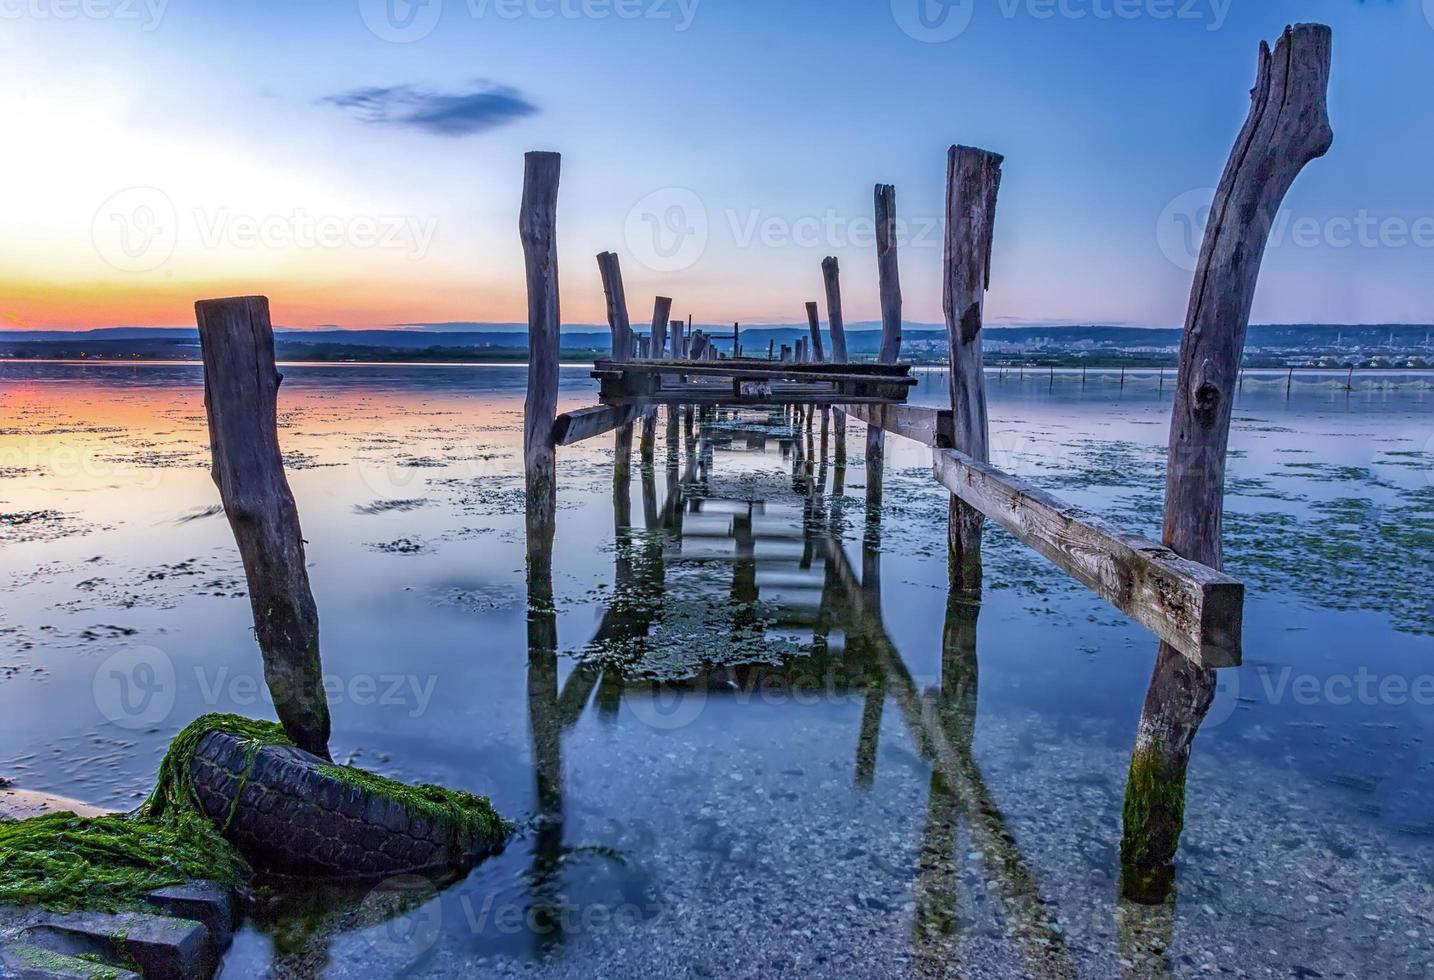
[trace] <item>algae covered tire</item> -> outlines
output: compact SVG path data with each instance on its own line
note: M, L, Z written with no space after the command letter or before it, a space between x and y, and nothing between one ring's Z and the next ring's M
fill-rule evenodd
M255 868L271 873L326 878L381 878L397 874L466 867L501 849L507 829L484 799L431 786L409 787L357 769L332 765L291 745L257 743L232 732L213 730L199 738L189 764L194 796L206 815Z

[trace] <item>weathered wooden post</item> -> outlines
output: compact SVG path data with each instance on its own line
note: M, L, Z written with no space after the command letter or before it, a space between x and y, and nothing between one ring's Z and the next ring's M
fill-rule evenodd
M736 358L741 356L741 346L739 322L734 322L733 327L733 349L732 357Z
M1326 102L1331 60L1331 33L1328 27L1308 24L1286 29L1273 54L1262 41L1251 108L1217 189L1194 278L1181 348L1170 434L1163 542L1180 555L1218 569L1222 561L1222 503L1226 454L1235 387L1257 280L1270 231L1284 196L1303 167L1329 150L1332 140ZM1186 775L1191 743L1214 698L1215 673L1162 642L1140 720L1124 800L1121 891L1125 898L1154 904L1168 899L1173 887L1172 862L1182 831Z
M530 536L535 526L548 526L554 522L556 506L555 459L552 432L556 411L559 372L560 318L555 228L557 194L560 172L560 154L549 152L528 152L525 157L524 188L519 223L524 252L528 306L529 365L525 409L524 456L527 495L526 514Z
M837 257L827 257L822 262L822 267L827 305L828 319L832 345L832 360L837 363L847 363L848 359L840 290L839 265ZM836 426L834 455L837 462L846 463L846 413L838 406L834 411Z
M989 282L996 207L1003 157L989 151L954 145L948 151L943 303L951 365L949 381L953 421L953 447L982 463L989 460L988 413L983 371L982 338L984 299ZM981 539L983 520L981 513L954 495L950 498L948 544L950 582L953 589L978 594L982 582Z
M805 306L808 320L811 342L812 359L816 362L822 362L826 359L820 330L818 306L816 302L807 302Z
M632 334L618 256L611 251L597 254L597 260L604 290L611 336L611 355L614 360L630 360L633 352Z
M667 329L673 300L669 297L658 296L655 300L654 312L651 324L650 341L650 347L653 357L658 358L662 357L667 343Z
M882 337L878 359L882 363L896 363L900 352L902 303L897 255L895 186L877 184L874 193L879 291L882 325ZM884 455L884 430L870 424L867 428L866 455L867 482L866 491L867 507L879 509L881 504Z
M304 543L295 502L286 478L277 435L277 393L282 377L276 370L268 300L262 295L200 301L195 306L204 366L205 404L212 455L212 473L242 557L266 682L286 734L298 747L329 760L330 717L321 674L318 617L306 570Z
M681 319L671 321L670 325L671 343L671 359L678 360L683 359L685 347L683 338L684 324Z

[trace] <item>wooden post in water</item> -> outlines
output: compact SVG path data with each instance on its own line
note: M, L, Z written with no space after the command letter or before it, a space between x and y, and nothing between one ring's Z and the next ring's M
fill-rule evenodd
M560 154L549 152L529 152L525 157L524 188L518 227L524 251L528 312L529 365L525 407L524 458L526 489L526 517L530 539L536 528L552 526L556 516L555 458L552 431L556 415L560 341L560 315L555 227L557 196L560 172Z
M667 331L672 303L671 297L658 296L655 300L654 312L651 325L650 340L650 350L654 358L661 358L666 348L667 342Z
M277 435L277 393L282 378L275 366L273 334L266 297L252 296L199 301L195 306L204 366L205 404L212 455L212 474L242 558L266 683L286 734L300 748L329 760L330 716L321 674L318 617L306 569L304 543L294 498L287 482Z
M971 147L953 146L948 150L943 306L947 329L951 366L949 387L953 412L953 447L980 462L989 462L988 413L983 371L982 338L984 299L989 283L996 207L1003 156ZM981 552L982 514L952 494L950 500L948 531L949 574L952 590L979 594L982 578Z
M832 360L837 363L847 363L848 359L840 290L839 264L836 257L827 257L822 262L822 267L832 348ZM845 464L846 459L845 426L845 413L839 406L835 411L836 426L834 455L836 462Z
M1226 454L1236 380L1262 258L1280 203L1304 166L1325 153L1333 141L1326 106L1331 57L1330 28L1309 24L1286 29L1273 54L1262 41L1251 109L1217 189L1194 279L1181 347L1170 433L1165 505L1164 543L1180 555L1218 569L1222 560L1222 503ZM1131 900L1154 903L1166 900L1173 890L1172 862L1182 831L1186 775L1191 743L1213 700L1215 674L1162 642L1140 721L1125 794L1123 821L1121 893Z
M741 357L741 347L739 322L734 322L733 327L733 358Z
M878 358L880 363L895 363L899 357L901 338L901 318L902 304L897 256L895 186L879 184L874 189L874 201L879 292L882 326L882 336ZM868 425L866 441L866 499L869 518L873 511L879 512L883 495L884 431L878 427Z
M611 354L613 360L629 360L632 356L632 334L618 256L611 251L597 254L597 260L604 290L611 336Z
M822 362L826 359L820 330L818 306L816 302L806 302L805 307L807 315L811 341L812 360L816 362Z

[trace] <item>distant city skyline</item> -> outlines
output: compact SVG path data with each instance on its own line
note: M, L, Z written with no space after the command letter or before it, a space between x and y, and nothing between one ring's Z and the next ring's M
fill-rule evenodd
M526 316L516 218L526 149L563 152L558 222L564 322L604 322L596 252L619 253L633 322L646 322L658 292L700 322L803 323L803 301L822 299L820 259L838 256L848 321L877 318L871 189L877 181L896 185L906 321L939 324L945 147L960 141L1006 154L987 314L990 325L1100 324L1167 327L1182 323L1205 208L1247 109L1258 46L1294 20L1321 20L1334 28L1333 151L1300 176L1273 231L1253 316L1257 323L1426 323L1434 318L1434 106L1388 96L1426 86L1434 37L1434 4L1411 0L1128 0L909 0L743 4L723 0L360 0L350 3L32 0L0 10L0 116L8 123L10 151L1 157L0 331L190 324L196 298L264 292L281 325L368 328L423 322L522 323Z

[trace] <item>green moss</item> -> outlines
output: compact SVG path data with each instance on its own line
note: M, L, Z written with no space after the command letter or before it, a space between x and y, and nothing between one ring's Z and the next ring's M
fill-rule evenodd
M1146 748L1133 752L1123 807L1123 830L1121 850L1121 895L1127 899L1148 904L1157 904L1168 899L1173 883L1173 861L1183 827L1185 804L1185 771L1171 772L1156 749Z
M449 829L456 841L487 841L497 844L505 840L513 828L495 812L488 798L432 784L410 785L350 766L326 765L319 767L319 772L374 795L399 801L411 815L418 816L435 826Z
M74 909L115 910L140 907L145 893L192 879L208 879L235 886L249 880L251 869L222 833L235 814L233 805L223 825L218 827L204 814L192 783L190 763L202 737L215 730L241 738L247 745L246 763L240 781L241 792L256 755L264 746L290 744L280 725L234 715L212 714L199 717L176 736L161 763L154 791L134 814L81 818L69 813L51 814L22 821L0 822L0 904L30 904L61 911ZM322 766L325 773L368 792L400 800L410 812L452 832L455 840L503 842L511 831L486 798L433 785L410 786L352 767Z
M93 954L70 956L27 944L18 944L8 947L9 954L18 962L33 969L63 975L72 975L82 970L90 980L116 980L120 974L118 970L101 961L97 961Z
M49 814L22 821L0 822L0 903L31 904L57 910L87 909L110 910L138 906L146 892L192 879L207 879L233 885L247 880L251 869L200 809L191 783L189 764L200 739L211 730L227 731L247 739L256 753L260 746L286 741L278 725L227 715L205 715L186 727L173 741L160 766L156 788L135 814L81 818L69 813Z

